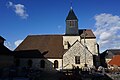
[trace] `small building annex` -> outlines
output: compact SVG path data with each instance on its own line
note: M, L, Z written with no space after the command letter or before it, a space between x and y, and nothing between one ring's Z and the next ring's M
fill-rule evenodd
M49 71L52 70L69 69L71 69L78 66L80 68L85 66L89 67L98 66L98 60L96 59L96 55L97 57L99 52L97 41L96 43L96 38L94 34L91 29L78 29L78 19L74 12L72 8L71 8L69 12L67 17L66 18L66 30L65 34L43 35L28 35L24 40L15 50L15 59L20 61L19 65L22 66L29 66L40 69L49 70Z
M12 51L10 50L5 46L4 47L4 43L5 39L1 36L0 37L0 69L3 70L3 68L9 67L13 65L14 63L13 62L14 58L12 54ZM2 73L2 72L1 71L1 73Z

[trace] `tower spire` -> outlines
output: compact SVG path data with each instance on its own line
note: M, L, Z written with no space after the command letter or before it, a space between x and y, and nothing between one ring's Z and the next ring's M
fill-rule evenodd
M66 35L79 35L78 28L78 21L77 17L74 12L72 8L72 0L71 1L71 8L69 12L67 17L66 18Z

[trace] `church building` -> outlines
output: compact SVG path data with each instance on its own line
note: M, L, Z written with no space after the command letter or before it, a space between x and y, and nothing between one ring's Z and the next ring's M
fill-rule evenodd
M90 68L94 66L98 66L98 62L99 63L96 57L98 56L99 50L98 44L97 44L95 35L94 34L91 29L78 29L78 19L74 12L72 8L71 8L65 21L66 21L66 30L65 34L43 35L28 35L24 40L15 50L15 59L17 63L18 66L23 66L21 67L29 66L40 69L45 70L50 70L48 71L67 69L74 69L72 68L77 67L81 68L85 66L89 67ZM18 63L19 61L19 65Z

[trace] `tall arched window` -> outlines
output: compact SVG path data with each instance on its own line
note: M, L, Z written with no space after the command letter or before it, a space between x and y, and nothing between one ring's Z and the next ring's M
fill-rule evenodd
M45 62L46 61L42 60L40 62L40 68L45 68Z
M29 59L28 62L28 67L32 67L33 62L31 62L33 61Z
M54 62L54 68L58 68L58 61L56 59Z

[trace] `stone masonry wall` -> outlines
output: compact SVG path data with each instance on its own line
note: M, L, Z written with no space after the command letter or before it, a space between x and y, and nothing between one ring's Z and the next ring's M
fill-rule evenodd
M75 66L79 66L80 68L84 66L85 62L85 52L86 54L86 62L88 66L88 67L92 67L93 65L93 55L86 49L84 49L83 45L78 41L63 55L63 69L72 69L74 65ZM80 64L75 64L75 56L80 56Z
M88 49L92 54L97 55L98 55L98 52L96 39L85 39L86 45ZM84 44L84 39L83 40L82 38L81 43Z

